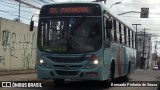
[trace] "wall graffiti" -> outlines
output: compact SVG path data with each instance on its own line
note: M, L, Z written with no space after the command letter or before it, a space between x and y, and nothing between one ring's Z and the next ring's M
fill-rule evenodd
M4 55L2 56L0 56L0 64L6 65L5 64L5 60Z
M17 44L20 48L22 45L22 56L21 61L22 59L22 65L24 69L28 69L32 66L30 65L35 63L36 49L36 34L35 32L31 34L26 34L18 39L16 36L17 36L15 32L11 32L8 30L3 30L1 33L2 41L1 39L1 44L3 48L4 53L5 52L9 52L10 56L10 58L15 58L19 59L21 58L16 56L16 52L19 52L17 48L15 47ZM0 58L0 63L1 63L5 64L4 59L6 57L2 56Z
M23 50L22 57L23 67L25 68L29 68L31 63L33 64L35 60L31 58L34 57L35 57L35 53L36 45L35 46L36 38L36 34L34 33L32 34L32 38L30 41L30 34L24 36L23 40L22 44L23 42Z
M34 27L34 31L32 32L29 31L29 25L17 22L16 22L9 20L1 18L0 19L0 72L2 71L19 70L26 70L35 69L36 51L36 47L37 27Z
M3 47L4 52L5 51L9 50L10 56L16 58L17 58L15 55L15 49L16 39L16 35L13 31L12 33L7 30L6 30L2 31L2 32L1 36L2 34L2 38L1 42L2 40L1 44Z

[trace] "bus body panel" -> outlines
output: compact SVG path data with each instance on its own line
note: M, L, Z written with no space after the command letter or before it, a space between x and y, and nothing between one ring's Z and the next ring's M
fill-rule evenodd
M115 63L115 73L114 78L127 75L129 61L131 64L131 71L132 73L135 69L136 59L136 50L134 49L121 44L114 43L110 41L110 48L104 48L103 44L102 42L102 47L97 51L92 52L88 53L74 54L61 54L44 52L38 49L37 50L36 62L37 76L40 79L71 79L90 80L100 80L98 81L108 80L110 77L110 70L111 64L114 59ZM89 61L89 59L93 54L101 58L101 60L97 67L93 68L86 68L86 66L92 61ZM66 58L72 58L72 57L76 59L83 58L85 58L80 62L63 62L63 60L62 59L67 60L69 60ZM101 3L96 3L99 4L101 6L102 10L102 15L100 16L102 20L103 15L103 11L105 10ZM45 62L45 64L44 65L40 65L40 61L42 58ZM57 59L62 57L61 62L59 62L56 60L54 62L54 59ZM102 39L104 36L104 31L102 27ZM100 26L104 27L103 19L102 21L102 25ZM107 12L112 15L109 11Z
M36 64L37 72L37 77L40 79L73 79L90 80L102 80L100 81L105 80L109 78L106 78L108 74L108 72L106 72L106 70L103 64L103 59L100 63L96 68L90 69L85 68L85 67L89 62L90 61L86 60L80 63L62 63L54 62L51 60L47 58L46 59L47 55L45 52L46 56L42 56L40 56L44 54L44 53L38 50L37 51L37 66ZM43 57L43 58L48 65L48 66L45 67L40 65L39 62L39 61L41 57ZM66 64L70 66L71 67L66 69L65 64L66 66ZM58 65L62 67L60 68L58 68L54 67L54 65L58 66ZM76 74L69 74L67 73L71 73L72 72ZM70 57L71 55L65 55L66 57L68 56ZM58 55L58 57L61 57L61 55ZM79 69L78 66L81 66ZM71 56L75 57L74 56L74 55ZM64 74L65 72L66 74L66 75ZM49 53L48 55L50 56ZM94 75L91 74L93 73ZM72 67L73 66L75 67ZM76 72L78 73L75 73ZM60 75L61 74L63 75Z
M108 68L108 74L110 74L109 71L110 73L109 69L110 71L110 66L113 59L115 62L115 79L116 77L125 76L127 74L129 61L130 59L131 65L131 72L133 72L135 70L136 56L135 57L136 52L135 50L128 47L127 47L113 43L111 43L111 45L110 49L105 49L104 52L104 62L107 67L108 65L107 70Z

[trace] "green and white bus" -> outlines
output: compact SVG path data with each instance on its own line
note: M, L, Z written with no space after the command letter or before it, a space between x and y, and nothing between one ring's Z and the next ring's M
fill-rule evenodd
M52 79L56 85L62 85L66 79L91 80L104 81L108 80L112 80L118 77L124 77L125 80L128 80L129 76L136 68L136 60L135 37L135 31L132 26L128 24L120 19L107 8L106 5L101 2L70 2L68 3L57 3L43 6L40 11L39 18L37 36L37 48L36 63L37 75L39 79ZM33 21L31 21L31 32L33 25Z

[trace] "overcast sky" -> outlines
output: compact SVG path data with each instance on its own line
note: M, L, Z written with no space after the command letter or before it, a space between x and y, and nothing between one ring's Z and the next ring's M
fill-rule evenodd
M137 23L138 24L142 24L141 28L146 28L152 30L152 32L156 32L155 31L160 29L159 25L160 21L160 0L108 0L108 4L107 4L108 6L114 3L115 2L120 1L123 3L116 5L115 5L110 9L117 13L119 14L119 13L131 11L138 11L140 12L141 10L141 8L146 7L144 8L149 8L149 18L140 18L140 13L130 13L124 15L118 16L124 19L130 23L133 24ZM149 32L148 30L147 32Z
M140 18L140 13L130 13L122 15L119 16L119 17L124 19L127 22L131 24L143 24L137 28L139 28L138 32L139 31L140 31L144 28L151 29L146 31L150 33L159 33L160 35L160 32L157 32L157 30L160 30L160 25L159 27L160 19L160 0L107 0L106 5L106 6L110 8L110 10L114 12L116 14L118 14L130 11L136 11L140 12L142 7L150 8L149 9L149 18ZM3 17L8 18L13 20L13 19L18 17L18 3L16 2L12 2L15 0L0 0L0 7L4 7L0 9L1 10L6 11L12 14L3 13L5 12L0 11L0 17ZM29 23L30 19L33 14L38 14L39 12L39 10L28 8L26 6L22 5L21 10L21 20L25 23ZM42 3L35 3L40 1L47 2L51 2L52 0L23 0L24 1L30 2L37 6L42 6ZM53 0L55 2L52 3L56 2L79 1L94 1L92 0ZM121 4L113 5L113 4L117 2L121 2ZM34 17L35 20L38 18ZM11 3L13 4L8 4Z

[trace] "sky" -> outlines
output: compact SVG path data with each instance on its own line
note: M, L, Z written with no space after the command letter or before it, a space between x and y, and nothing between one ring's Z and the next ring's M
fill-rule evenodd
M140 18L140 13L130 13L118 16L121 18L128 22L128 23L133 24L141 24L141 26L138 26L138 31L142 31L145 28L150 30L146 30L146 32L151 33L153 33L160 34L159 29L160 31L160 25L159 27L160 19L160 0L107 0L106 5L112 11L116 14L119 14L130 11L136 11L140 12L142 7L149 8L149 18ZM0 9L0 17L8 18L9 19L13 20L18 17L18 16L19 7L18 6L19 4L13 0L0 0L0 7L4 7ZM34 15L39 13L39 10L31 8L22 4L21 5L21 10L20 14L22 23L27 23L28 25L31 18L33 14L34 16L33 18L35 21L39 21L36 19L38 19L36 15ZM36 6L40 7L45 4L50 3L65 2L69 1L67 2L73 1L71 2L78 1L87 1L89 2L94 0L22 0L33 4ZM113 4L117 2L121 2L120 4L114 5ZM6 9L3 9L4 8Z
M140 18L140 13L131 13L125 14L118 16L118 17L123 19L130 24L140 24L142 25L138 26L138 30L136 31L143 31L144 28L148 30L145 31L148 33L155 34L159 34L160 36L160 24L159 26L160 20L160 0L107 0L106 2L106 6L113 12L116 14L119 14L130 11L135 11L140 12L141 10L141 8L149 8L149 18ZM0 0L0 17L1 17L13 20L16 18L18 18L19 6L18 8L19 4L13 0ZM34 9L25 5L21 4L21 12L20 10L21 22L24 23L29 24L30 20L32 16L33 15L34 15L33 20L38 21L38 17L35 15L33 14L38 14L40 10ZM84 1L88 1L89 2L94 0L22 0L31 3L36 6L39 7L40 7L45 4L51 3L64 2ZM155 39L154 39L154 36L152 39L156 40L160 40L160 37L158 37ZM115 5L116 2L122 2L119 4Z

